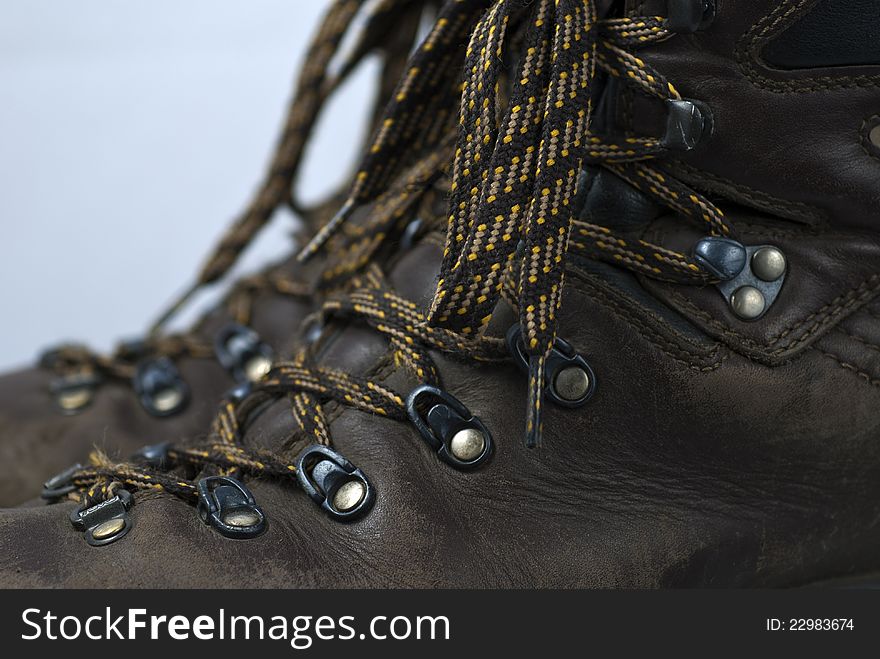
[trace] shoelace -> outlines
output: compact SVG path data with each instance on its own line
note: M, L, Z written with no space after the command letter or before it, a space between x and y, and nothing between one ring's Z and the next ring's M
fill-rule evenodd
M523 54L506 109L499 113L497 98L504 71L503 48L510 24L530 4L517 0L498 1L460 0L446 4L433 33L417 52L357 175L355 186L341 212L322 228L301 255L310 258L346 221L352 209L374 199L399 172L412 141L417 149L431 137L434 126L449 116L447 90L457 86L456 67L449 67L473 19L489 6L472 31L466 53L464 82L460 94L460 128L454 168L447 244L437 289L427 323L471 336L479 335L488 323L502 293L505 274L520 252L516 300L530 363L527 444L537 446L541 436L541 401L547 357L556 339L557 316L562 297L565 257L573 224L569 207L583 162L604 165L642 191L685 216L706 222L710 235L730 234L720 209L687 186L642 163L667 152L660 139L631 137L620 143L589 132L595 66L661 100L682 100L674 86L629 51L670 37L663 17L609 19L599 24L591 0L543 0L535 4L523 36ZM705 283L710 278L694 259L648 243L628 241L604 226L577 225L578 248L650 276L688 283Z
M663 100L682 100L673 86L630 51L672 37L664 17L597 19L589 0L541 0L531 3L509 0L451 0L444 5L432 31L411 60L341 212L319 231L303 253L307 259L346 225L354 208L388 196L403 172L423 171L413 163L421 149L421 163L442 162L442 125L452 117L449 105L460 108L446 244L438 289L428 314L392 290L376 264L371 262L346 295L324 302L324 313L359 320L389 339L396 361L432 392L443 394L430 350L470 360L495 361L511 358L504 341L484 332L493 311L503 296L516 306L529 372L527 445L540 442L545 363L557 345L556 326L566 257L570 249L586 258L602 260L656 279L700 285L714 280L694 258L650 243L621 236L609 228L574 219L569 205L582 164L606 167L651 198L704 226L711 235L730 234L722 212L709 200L646 161L659 159L669 149L658 138L617 138L594 134L588 129L594 66ZM205 502L204 483L179 477L193 470L224 477L263 476L295 480L313 496L315 489L304 472L304 453L295 461L242 444L242 436L250 415L266 401L288 396L301 440L322 448L333 445L322 404L328 401L397 420L414 420L411 407L419 386L408 398L378 381L319 365L306 347L293 361L278 363L249 396L224 400L209 440L201 445L165 448L163 455L176 472L134 464L117 465L95 455L92 466L73 472L69 481L83 494L83 508L98 505L120 488L154 489ZM503 75L501 63L508 32L515 23L524 54L512 79L509 104L501 110L495 106ZM456 75L461 43L469 37L463 86ZM318 457L333 458L346 474L360 473L337 454L318 450ZM469 415L464 407L449 398L451 410L463 418Z
M421 15L433 0L386 0L370 3L365 0L334 0L308 48L278 144L264 180L249 205L224 234L207 260L195 283L163 313L143 340L121 343L111 354L101 354L79 345L65 345L46 351L40 365L54 371L60 378L59 385L71 384L71 403L76 403L79 383L96 384L106 380L132 382L139 361L146 356L174 360L184 357L211 359L216 355L213 344L198 337L195 332L164 334L163 329L198 291L223 278L238 261L239 257L281 207L286 206L312 225L323 216L323 205L309 208L295 200L295 185L311 135L326 103L368 56L376 54L381 58L383 69L380 87L384 88L396 80L413 44ZM314 293L312 285L270 269L237 282L225 299L225 306L236 323L249 325L256 298L264 292L308 300ZM338 57L344 40L365 10L367 14L351 49L332 74L330 64Z

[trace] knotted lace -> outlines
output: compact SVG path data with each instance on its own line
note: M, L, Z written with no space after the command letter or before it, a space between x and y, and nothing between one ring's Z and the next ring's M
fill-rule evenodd
M362 163L346 204L301 253L305 259L315 254L348 223L355 209L369 204L387 211L365 222L371 230L350 241L345 274L359 271L346 292L324 302L323 314L365 324L388 339L397 363L418 381L443 387L431 351L466 360L494 361L510 359L502 340L485 330L502 297L516 306L530 361L527 443L534 446L540 441L544 362L555 338L568 253L605 261L654 279L695 284L711 282L711 276L689 256L573 218L572 202L583 165L604 166L650 197L717 236L731 233L720 208L649 162L666 155L660 139L601 135L590 131L590 112L597 69L661 100L681 98L674 86L632 52L671 37L663 17L597 18L591 0L447 0L433 28L410 61ZM295 461L243 443L248 416L265 401L288 397L297 427L295 439L327 445L333 443L323 406L330 401L368 413L404 421L404 395L380 381L324 366L307 346L293 360L276 364L250 397L239 403L224 401L208 441L171 449L175 472L155 471L136 465L115 465L98 455L92 466L73 476L89 502L103 496L112 487L157 488L189 499L197 495L195 483L180 476L194 470L293 479L296 475ZM445 251L437 290L427 313L392 289L377 263L378 245L400 227L400 214L386 214L397 194L411 195L443 173L454 140ZM504 63L510 54L520 55L512 69ZM331 268L326 277L339 277Z

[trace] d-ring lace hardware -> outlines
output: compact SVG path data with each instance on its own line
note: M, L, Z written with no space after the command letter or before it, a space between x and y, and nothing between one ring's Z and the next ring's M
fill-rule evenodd
M351 521L367 513L375 501L375 491L363 472L340 454L329 447L315 444L305 449L297 460L297 476L300 484L306 493L331 517L340 521Z
M563 407L576 408L586 404L595 393L597 380L594 371L585 358L581 355L566 341L557 336L553 348L547 357L545 371L545 396L555 404ZM518 324L511 327L507 334L507 343L517 365L524 373L529 374L529 361L523 342L521 329Z
M270 370L274 356L274 352L270 346L262 340L253 329L237 324L229 324L219 331L215 340L215 350L218 360L223 367L227 369L237 382L257 382Z
M734 314L740 320L749 322L758 320L769 310L779 296L787 275L787 261L782 251L773 245L755 245L747 246L728 238L709 236L700 240L694 248L694 258L706 269L716 275L719 281L716 286Z
M206 524L213 527L223 536L234 539L248 539L258 536L266 530L267 522L262 509L257 505L251 492L238 479L222 476L213 476L200 479L198 483L198 500L197 510L200 517Z
M413 390L407 399L406 408L409 419L428 444L434 449L440 459L459 470L470 470L483 465L492 456L493 444L491 434L479 418L475 417L464 405L449 393L433 386L423 385Z
M661 146L672 151L683 152L691 151L710 137L714 130L714 120L709 106L704 102L691 99L667 99L665 103L667 111L667 123L664 135L661 139Z
M133 387L142 405L147 412L156 417L166 417L182 411L188 403L190 398L190 391L173 361L169 357L147 358L138 364L133 381Z
M70 516L70 521L75 529L85 533L85 539L90 546L101 546L109 544L124 537L132 528L132 522L128 513L134 501L131 493L126 490L119 490L117 494L112 498L87 508L81 507L73 511Z
M93 402L97 388L102 383L102 378L94 373L86 372L84 373L76 373L59 377L53 380L50 386L50 391L57 407L63 415L74 415L83 411Z

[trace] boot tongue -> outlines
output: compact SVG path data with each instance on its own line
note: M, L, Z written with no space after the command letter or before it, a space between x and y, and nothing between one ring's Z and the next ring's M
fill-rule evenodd
M341 326L334 332L331 327L324 331L330 333L317 358L320 365L341 370L354 375L363 376L369 373L389 351L388 341L375 331L361 325L350 324ZM395 290L403 296L419 304L425 310L433 297L442 260L443 244L443 234L438 232L428 235L412 248L400 256L387 274L388 281ZM289 399L283 398L274 402L253 421L244 438L245 445L266 449L273 452L281 453L290 441L294 424L291 418Z

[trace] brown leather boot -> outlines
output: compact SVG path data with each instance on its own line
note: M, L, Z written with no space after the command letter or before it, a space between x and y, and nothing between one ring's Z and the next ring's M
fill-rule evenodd
M0 376L0 505L12 506L40 494L40 482L61 474L50 490L64 480L63 471L97 447L116 459L127 459L147 438L177 440L203 432L213 418L219 399L233 387L255 381L264 375L274 356L291 354L299 336L295 330L314 306L317 266L304 267L291 258L235 283L222 304L184 334L171 334L163 328L185 300L176 303L144 340L122 344L112 355L99 355L82 346L64 346L46 352L36 367ZM391 91L415 39L419 16L431 2L410 0L365 10L358 1L332 3L309 48L281 136L266 177L253 201L226 233L187 296L224 278L243 250L280 207L287 206L315 227L323 223L330 204L308 209L293 200L296 176L310 135L325 102L366 56L378 55L384 66L378 85L377 112ZM366 10L370 13L353 46L337 71L330 70L330 61L340 56L339 45Z
M349 203L304 252L347 227L350 208L376 200L416 157L437 147L451 106L462 108L445 235L423 230L414 246L366 266L347 292L323 303L327 322L319 340L270 372L249 397L223 404L210 437L164 448L165 470L140 462L117 466L99 458L70 477L79 501L2 512L0 526L5 586L526 587L789 586L870 573L878 569L880 485L880 236L877 213L880 201L880 57L855 10L877 11L863 2L827 15L826 3L810 0L640 3L600 18L582 0L519 2L451 1L410 66L357 178ZM852 50L821 53L837 32ZM495 104L495 89L506 89L509 104Z

